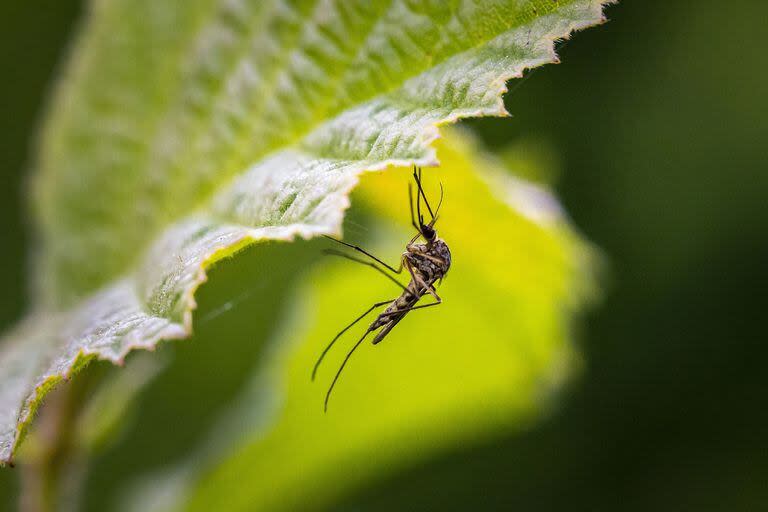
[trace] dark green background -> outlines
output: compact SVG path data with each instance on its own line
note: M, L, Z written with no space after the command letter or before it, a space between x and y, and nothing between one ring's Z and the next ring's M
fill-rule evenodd
M565 392L560 409L532 430L473 449L458 450L348 497L340 509L695 510L762 510L768 501L768 383L764 370L768 355L765 332L768 285L768 149L768 70L765 37L768 3L751 0L713 1L627 0L609 9L610 24L581 33L561 50L563 65L543 67L506 99L514 118L468 122L495 148L527 135L549 139L560 153L563 169L558 189L578 227L605 253L608 264L604 303L585 318L577 332L585 358L584 376ZM0 326L10 325L24 309L25 236L22 179L37 116L81 6L75 0L22 1L0 7L0 185ZM104 484L124 470L114 466L131 459L123 455L98 461ZM0 510L13 490L15 473L0 471Z

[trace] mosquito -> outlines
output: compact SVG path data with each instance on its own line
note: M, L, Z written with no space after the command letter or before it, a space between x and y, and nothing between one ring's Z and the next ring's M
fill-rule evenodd
M423 188L420 168L414 167L413 178L417 187L414 217L414 202L411 182L408 187L408 194L411 222L417 232L407 244L400 258L400 264L396 269L360 247L331 237L327 238L362 254L368 259L353 256L344 252L331 249L324 251L328 254L342 257L372 267L400 286L403 291L399 297L374 304L337 334L321 353L312 371L313 382L319 366L330 349L343 334L377 308L389 304L387 308L378 315L348 353L339 368L326 393L323 412L327 412L329 398L344 368L352 355L369 334L378 330L372 342L373 345L379 344L410 311L436 306L442 303L442 298L436 293L436 285L441 283L451 265L451 255L447 243L438 237L434 227L438 219L443 199L443 187L440 183L440 197L436 210L432 210ZM404 268L410 273L410 281L406 287L386 270L399 276ZM431 220L425 224L421 209L422 198ZM435 301L427 304L416 305L426 295L430 295ZM419 238L423 239L425 243L416 243Z

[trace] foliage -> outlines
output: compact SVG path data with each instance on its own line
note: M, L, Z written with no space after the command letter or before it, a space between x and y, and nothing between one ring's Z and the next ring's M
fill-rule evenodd
M600 1L416 2L220 2L205 0L181 3L95 1L51 108L41 141L33 188L39 245L35 253L35 308L2 342L0 360L0 461L9 463L44 396L62 380L70 378L95 358L121 364L132 349L152 349L161 341L191 335L194 295L212 264L264 239L283 240L338 232L359 173L400 164L436 165L437 126L463 117L505 114L501 98L507 80L534 66L556 61L553 41L602 20ZM519 315L513 331L532 353L528 368L518 361L480 372L487 384L467 387L465 393L526 382L519 395L496 397L522 409L531 408L532 390L562 352L567 313L575 304L573 268L581 268L583 253L570 235L563 239L563 218L548 194L532 185L502 179L499 170L481 179L502 180L493 186L511 196L491 199L468 170L478 168L471 150L446 150L449 161L463 161L466 170L454 165L455 211L468 213L454 218L456 247L483 264L457 272L463 301L482 293L486 315L499 292L511 293ZM463 417L456 406L472 396L454 392L437 401L433 382L399 404L412 408L413 425L455 415L456 435L502 423L503 410L485 406ZM365 195L380 224L403 206L392 182L381 181ZM510 263L509 254L491 258L481 250L492 234L529 251L518 255L522 278L494 271ZM395 439L399 428L391 412L369 427L385 428ZM281 419L301 423L290 414L309 400L294 397ZM475 214L496 231L484 233L465 224ZM489 329L481 339L492 339L498 327L481 315L477 319ZM435 331L437 342L460 331L446 323L442 337ZM399 362L392 371L410 374L414 368ZM313 293L336 293L330 282ZM436 447L450 441L438 437L425 444ZM542 215L522 223L520 215ZM534 250L541 235L541 253Z
M522 426L540 413L576 363L570 342L571 317L590 292L590 253L569 227L548 191L510 176L499 163L478 153L469 140L454 133L436 146L441 159L440 176L447 190L438 226L439 234L450 244L455 262L440 291L446 302L434 310L414 311L380 346L362 345L344 374L326 415L322 411L322 397L344 354L365 328L359 324L334 348L320 370L317 381L311 383L308 373L322 348L336 332L373 303L398 295L398 288L369 268L334 258L314 267L292 301L295 307L263 349L260 362L235 405L221 415L218 425L179 467L169 473L148 475L147 484L131 494L136 510L149 510L148 497L173 497L194 509L206 510L225 500L231 510L321 508L347 489L453 445ZM365 176L352 202L375 214L373 248L376 254L398 255L411 233L406 193L407 169ZM265 397L265 387L271 387L277 398ZM429 182L438 171L426 169ZM436 182L427 189L436 194Z

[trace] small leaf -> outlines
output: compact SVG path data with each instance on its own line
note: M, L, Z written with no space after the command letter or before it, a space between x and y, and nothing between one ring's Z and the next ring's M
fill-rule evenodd
M195 289L206 279L206 267L256 241L337 232L359 173L396 164L436 164L431 142L437 137L437 125L470 116L505 114L501 98L507 80L534 66L556 61L552 42L602 20L602 0L478 1L474 2L342 1L112 0L93 3L44 128L33 185L39 246L35 254L35 308L0 346L0 464L9 461L42 398L50 388L95 357L120 364L131 349L153 349L159 341L190 336Z

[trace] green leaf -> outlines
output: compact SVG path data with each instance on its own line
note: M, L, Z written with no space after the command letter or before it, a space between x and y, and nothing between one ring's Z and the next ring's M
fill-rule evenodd
M331 399L329 413L323 414L323 396L339 364L374 315L349 331L328 354L314 383L309 378L315 359L332 336L373 303L398 295L396 286L370 269L345 260L329 260L315 268L298 294L293 314L286 320L234 408L222 418L205 443L172 472L141 475L142 483L126 492L132 510L211 509L224 502L229 510L288 510L325 509L346 493L454 446L461 446L524 427L546 410L552 396L578 363L570 339L570 322L591 293L591 251L570 228L558 203L546 189L508 174L500 163L477 151L471 140L451 132L437 146L442 168L424 171L428 193L436 196L438 175L446 190L437 230L450 246L454 264L439 291L444 301L439 307L411 312L380 345L362 344L351 359ZM372 251L386 260L395 261L411 234L406 191L408 169L364 176L352 202L376 213L376 223L366 226L376 235ZM275 395L285 397L277 408Z
M602 0L506 0L466 2L377 2L200 0L170 2L116 0L93 2L43 130L33 186L39 245L34 255L35 306L18 328L5 337L0 350L0 463L9 462L46 391L96 357L120 364L131 349L152 349L159 341L190 336L195 289L206 279L206 267L257 241L338 232L349 195L361 172L395 164L436 164L431 142L437 137L437 125L464 117L505 114L501 98L507 80L534 66L556 61L552 41L601 21Z

